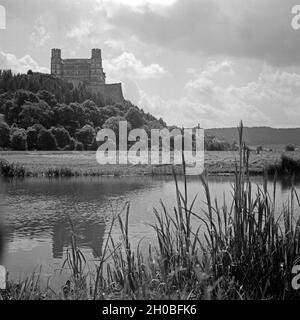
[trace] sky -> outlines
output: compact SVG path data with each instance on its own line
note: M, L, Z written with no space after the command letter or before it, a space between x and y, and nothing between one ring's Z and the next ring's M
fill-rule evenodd
M51 48L62 48L62 58L89 58L91 48L102 48L103 67L107 77L107 83L122 82L125 98L147 111L158 117L162 117L169 125L194 126L199 123L203 128L235 127L242 118L245 126L300 127L300 30L293 29L291 23L293 18L292 7L298 3L294 0L113 0L0 0L6 12L6 29L0 29L0 70L9 68L16 72L25 72L29 69L42 72L49 72Z

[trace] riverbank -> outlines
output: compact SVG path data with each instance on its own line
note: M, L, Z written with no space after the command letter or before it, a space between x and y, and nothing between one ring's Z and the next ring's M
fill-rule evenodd
M2 166L6 164L6 176L54 176L129 176L158 175L172 175L172 166L168 165L99 165L96 160L95 152L90 151L80 152L73 151L65 152L28 152L6 151L0 151L0 161L2 161ZM235 169L235 162L239 157L238 152L230 151L205 151L205 168L208 174L217 175L229 175L234 173ZM280 161L283 152L277 151L271 151L269 152L262 152L259 154L251 152L249 160L249 173L253 175L261 175L267 167L273 166ZM285 152L284 154L295 160L300 160L300 152ZM178 174L182 173L182 167L177 165L176 170Z

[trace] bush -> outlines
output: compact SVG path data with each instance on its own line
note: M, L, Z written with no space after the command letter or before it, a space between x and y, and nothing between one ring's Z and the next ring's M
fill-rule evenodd
M295 150L295 146L291 144L287 145L286 144L285 151L288 152L294 152Z
M276 174L281 175L279 176L286 175L290 176L295 175L299 175L300 173L300 160L296 160L286 156L287 155L282 155L280 161L273 165L268 166L266 170L268 174L272 176Z
M71 141L71 137L69 133L65 128L57 127L52 127L50 130L50 131L55 137L57 144L59 148L64 148L68 145L69 145Z
M82 143L85 149L87 149L88 144L92 144L95 137L95 132L94 128L89 125L86 125L80 129L76 132L76 137L78 141Z
M262 146L257 146L256 150L257 154L261 154L259 153L263 151L263 150Z
M15 129L12 135L11 136L11 146L13 150L24 151L22 150L27 150L27 135L25 130L23 129Z
M10 129L7 123L3 121L0 121L0 146L1 148L5 148L9 146L10 142Z
M37 146L39 150L57 150L57 143L55 137L49 130L43 129L39 133L37 141Z

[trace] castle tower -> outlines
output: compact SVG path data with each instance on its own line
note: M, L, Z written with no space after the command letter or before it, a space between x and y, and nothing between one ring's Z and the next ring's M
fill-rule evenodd
M105 83L105 74L103 70L102 63L101 49L92 49L91 62L91 68L90 66L91 74L91 83L97 84L98 83L106 84Z
M60 78L67 82L72 83L75 88L81 83L84 83L87 89L94 93L99 94L103 97L104 101L123 103L124 99L122 91L121 83L106 84L106 76L103 70L101 50L96 48L91 50L91 59L81 58L62 59L60 49L52 49L51 58L51 74L56 77Z
M61 50L59 49L52 49L51 62L51 74L59 76L63 76L62 67Z

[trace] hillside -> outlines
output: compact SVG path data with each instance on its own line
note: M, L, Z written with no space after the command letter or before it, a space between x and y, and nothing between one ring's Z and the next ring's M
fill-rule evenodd
M283 146L288 144L292 144L296 146L300 146L300 128L283 128L277 129L269 127L244 127L244 138L248 145L253 146L259 146L257 145L266 146ZM218 139L227 141L229 142L238 141L238 133L236 127L230 128L221 128L207 129L205 130L206 134L209 134L217 137Z
M121 103L114 103L105 99L101 95L89 91L84 84L75 87L71 84L48 74L34 73L30 71L26 74L13 75L11 71L0 71L0 124L0 148L6 150L93 150L97 150L96 134L102 128L108 128L117 133L119 121L128 120L128 129L143 128L148 132L152 128L160 129L166 127L166 123L139 108L128 101Z

